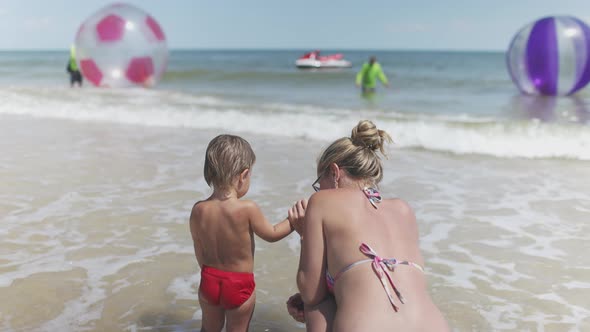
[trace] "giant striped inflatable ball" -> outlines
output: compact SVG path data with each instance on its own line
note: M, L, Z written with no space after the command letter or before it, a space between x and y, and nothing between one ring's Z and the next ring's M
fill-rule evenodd
M508 70L514 83L523 93L537 95L569 95L583 88L590 80L590 28L577 18L566 16L558 16L554 17L545 17L527 25L516 34L511 43L506 58Z
M150 87L155 85L164 73L167 64L168 54L166 39L163 31L157 21L143 10L130 5L118 3L106 7L93 14L81 24L75 39L75 43L78 65L84 77L96 86L105 87L118 87L139 86Z

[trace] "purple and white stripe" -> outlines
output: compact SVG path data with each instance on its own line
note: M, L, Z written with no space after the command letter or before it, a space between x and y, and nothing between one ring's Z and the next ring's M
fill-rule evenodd
M522 92L529 94L558 95L569 95L582 88L590 81L590 28L579 19L568 16L542 18L526 26L513 38L506 58L509 72L514 82Z

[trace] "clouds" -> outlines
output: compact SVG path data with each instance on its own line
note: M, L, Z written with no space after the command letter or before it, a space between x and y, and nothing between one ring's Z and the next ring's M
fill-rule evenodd
M389 23L385 25L385 29L388 33L392 33L396 34L401 33L416 33L429 32L433 30L433 28L430 24L420 23L405 23L401 22L399 23Z
M450 32L468 32L477 28L478 24L468 20L462 19L450 19L445 22L408 22L386 23L384 29L389 33L420 33L422 34L439 33L442 28Z
M523 26L539 17L560 13L576 16L590 25L590 0L569 0L565 1L545 0L513 1L501 1L503 10L498 10L498 3L460 0L442 1L438 0L406 1L377 0L370 3L348 1L345 6L336 6L333 11L310 10L297 1L278 4L269 0L250 0L247 10L237 5L239 1L191 0L125 0L152 14L162 25L170 42L170 48L306 48L312 45L323 48L439 49L504 50L515 33ZM50 1L28 0L0 0L0 17L4 29L0 31L0 49L19 48L60 48L70 44L80 24L88 15L115 0L58 0ZM316 5L318 1L304 0L303 3ZM336 1L326 0L320 7Z
M473 22L463 19L451 19L449 23L449 28L455 31L463 32L467 31L470 31L474 29L475 25Z
M34 17L26 18L23 23L24 28L28 29L29 30L43 30L51 26L53 21L52 18L45 16L47 17Z

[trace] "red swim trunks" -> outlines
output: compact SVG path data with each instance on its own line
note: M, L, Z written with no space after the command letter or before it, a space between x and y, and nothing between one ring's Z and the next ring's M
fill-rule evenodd
M241 305L249 299L255 289L254 273L236 272L224 271L203 265L201 272L201 280L199 290L202 296L206 299L208 303L215 305L220 305L226 310L235 308Z

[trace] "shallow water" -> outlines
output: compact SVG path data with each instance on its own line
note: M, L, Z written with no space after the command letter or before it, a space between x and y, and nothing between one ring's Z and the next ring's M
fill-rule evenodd
M199 278L188 227L188 215L192 204L210 193L201 175L205 146L218 130L176 127L164 127L39 118L28 115L2 115L0 121L0 236L0 329L20 331L74 330L79 331L129 330L198 331L201 317L196 292ZM520 330L559 331L590 330L590 310L587 305L590 294L590 260L585 253L589 251L590 169L585 161L554 159L509 159L394 148L390 152L381 189L385 195L402 197L415 208L431 294L452 327L457 331ZM305 137L283 137L243 133L258 154L249 199L256 200L270 219L278 222L296 199L312 194L311 183L315 178L314 161L328 140ZM298 238L293 236L272 245L258 240L256 255L257 304L252 323L253 331L300 331L302 327L288 316L283 302L296 290L294 278L298 259ZM227 132L240 132L238 124Z

